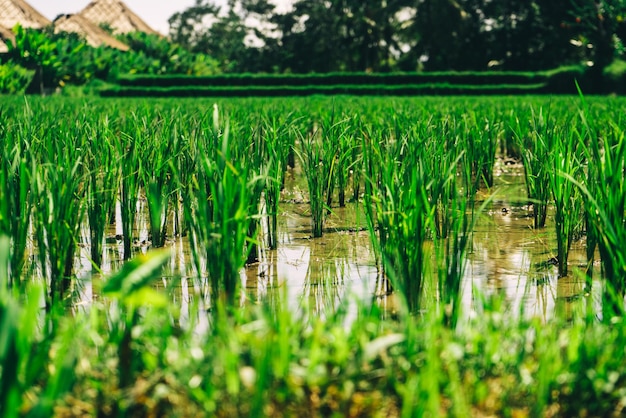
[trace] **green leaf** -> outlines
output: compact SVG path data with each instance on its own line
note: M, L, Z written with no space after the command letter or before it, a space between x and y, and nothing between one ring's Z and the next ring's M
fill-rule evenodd
M16 344L17 334L17 330L14 323L14 318L19 314L16 306L12 303L4 305L4 302L0 301L0 375L3 379L0 379L0 416L13 416L12 410L15 410L17 400L19 396L17 391L18 383L18 375L19 355Z
M103 288L103 293L107 295L122 298L136 297L133 295L159 277L162 267L167 263L171 256L170 250L163 250L154 251L140 255L129 261L118 272L114 274L108 279Z
M167 306L168 302L167 297L163 293L159 292L154 289L147 287L143 287L129 295L125 299L125 303L130 306L135 307L144 306L148 306L156 308L163 308Z

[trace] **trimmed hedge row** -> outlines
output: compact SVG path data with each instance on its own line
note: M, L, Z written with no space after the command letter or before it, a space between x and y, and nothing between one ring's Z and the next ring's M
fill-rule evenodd
M342 85L322 86L318 85L300 86L235 86L231 87L193 86L169 87L152 87L118 86L100 91L103 97L243 97L262 96L267 97L290 96L327 95L383 95L396 96L419 95L460 95L535 94L547 92L548 83L524 84L472 85L441 83L439 84L389 85Z
M101 95L107 97L141 96L145 97L246 96L291 96L349 94L354 95L398 95L521 94L534 93L571 94L576 93L575 80L584 85L585 69L579 66L570 66L547 71L535 72L443 72L421 73L342 73L273 75L263 74L234 74L198 77L174 75L159 76L151 75L136 75L121 77L117 86L102 91Z
M199 77L179 75L131 75L120 77L117 82L122 86L170 88L195 86L228 87L273 86L298 86L306 88L313 86L368 85L406 86L411 85L441 85L447 83L457 85L477 85L481 86L498 85L518 85L547 83L555 77L564 77L568 79L580 78L584 73L584 68L576 66L558 68L554 70L535 72L453 72L403 73L334 73L312 74L229 74Z

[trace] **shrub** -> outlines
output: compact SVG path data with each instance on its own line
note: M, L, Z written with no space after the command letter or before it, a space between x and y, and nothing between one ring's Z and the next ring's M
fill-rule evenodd
M34 78L35 72L24 68L19 65L10 62L5 64L0 64L0 94L23 94Z
M605 85L608 91L616 93L622 93L626 92L626 61L615 59L611 64L604 68L603 72L603 76L605 81Z

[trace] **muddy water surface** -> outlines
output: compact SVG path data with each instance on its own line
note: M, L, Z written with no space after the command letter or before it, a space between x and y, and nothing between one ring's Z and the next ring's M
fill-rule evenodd
M570 254L570 275L559 278L551 259L557 254L552 221L549 215L546 229L533 229L532 208L522 199L525 195L523 168L519 165L507 165L497 162L494 190L483 192L479 199L494 194L491 202L479 217L474 233L462 286L465 316L480 315L483 300L497 298L505 310L515 316L538 317L546 321L556 315L571 316L586 303L595 299L586 297L585 282L581 270L585 263L584 242L576 242ZM262 250L259 262L247 266L241 275L244 292L240 303L251 304L269 301L286 291L289 306L296 311L305 305L321 315L345 302L353 310L356 306L355 301L379 304L390 316L396 311L398 302L393 294L388 294L376 266L361 204L351 202L344 208L333 208L326 221L324 237L311 238L311 224L304 181L292 172L284 193L279 224L279 250ZM208 281L196 279L187 238L174 238L167 243L173 255L165 276L158 286L170 294L173 302L181 307L182 317L188 315L191 304L208 302ZM78 306L88 306L93 299L98 297L99 278L92 276L87 247L80 258ZM104 274L119 269L123 253L122 244L115 236L121 234L119 223L109 231L103 268ZM144 252L149 249L145 203L138 203L139 226L136 250Z

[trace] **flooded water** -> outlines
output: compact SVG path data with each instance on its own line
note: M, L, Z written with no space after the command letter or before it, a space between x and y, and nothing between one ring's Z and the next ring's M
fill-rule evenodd
M295 174L288 178L280 210L278 251L262 250L259 262L247 266L241 275L244 292L241 299L243 305L272 301L281 292L287 293L289 306L296 311L305 306L322 316L342 303L355 307L354 301L379 304L391 316L397 308L396 296L385 291L374 257L361 203L349 203L343 208L333 208L326 221L324 235L320 238L311 238L311 222L304 181ZM557 315L571 317L576 309L581 309L581 300L592 301L597 298L586 298L585 279L581 271L585 264L585 244L577 241L571 250L569 264L571 273L566 277L558 278L557 267L549 262L556 254L555 232L549 216L546 228L538 230L533 229L532 209L521 198L526 195L522 165L506 165L498 161L492 201L480 217L475 228L462 284L463 316L481 315L481 300L499 298L505 310L515 316L536 317L547 320ZM169 239L167 246L172 250L171 263L158 287L169 293L173 303L180 307L183 321L194 303L202 305L208 300L209 285L207 280L199 280L194 268L187 238ZM98 295L100 275L92 275L92 268L88 258L90 248L84 247L78 268L77 306L88 306ZM102 270L104 274L117 270L122 263L123 247L120 239L121 225L118 221L109 231ZM137 232L136 250L144 252L149 249L145 202L138 203L139 225L143 225Z

